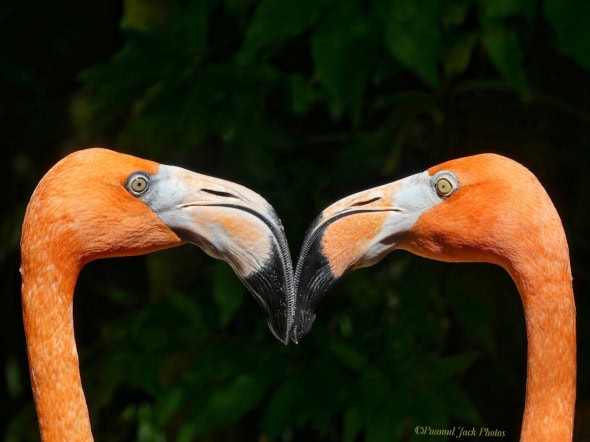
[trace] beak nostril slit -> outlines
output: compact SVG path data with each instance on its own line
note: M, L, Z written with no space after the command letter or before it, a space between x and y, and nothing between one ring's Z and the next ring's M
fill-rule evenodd
M351 205L351 207L355 207L367 205L381 199L381 197L375 197L373 198L368 200L362 201L357 202Z
M204 192L214 195L222 197L226 197L237 198L236 196L228 192L214 190L210 189L202 188L201 190Z

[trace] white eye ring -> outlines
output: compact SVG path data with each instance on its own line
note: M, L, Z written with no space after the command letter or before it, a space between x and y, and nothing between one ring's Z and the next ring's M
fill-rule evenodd
M126 188L130 191L129 192L136 196L141 195L145 193L149 186L149 177L142 173L133 173L128 179Z
M440 172L433 176L432 181L434 189L440 198L447 198L457 190L458 186L458 182L455 176L451 172L443 171L445 172Z

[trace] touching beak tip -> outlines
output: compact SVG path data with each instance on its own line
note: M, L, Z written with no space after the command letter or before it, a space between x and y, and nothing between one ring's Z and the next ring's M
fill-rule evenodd
M293 321L295 301L295 293L293 283L293 270L290 255L284 246L276 245L268 257L261 263L259 268L245 277L241 278L255 298L265 314L268 326L273 335L280 341L286 345L289 341L289 334Z
M290 337L290 333L292 322L292 314L287 311L282 310L278 310L271 313L269 313L268 326L273 336L281 342L286 345L289 343Z
M273 331L274 336L283 344L285 345L285 346L289 344L289 334L287 333L281 336Z
M290 338L293 343L298 344L300 340L306 336L310 332L314 322L316 316L314 312L307 310L306 312L298 311L296 315L295 323L291 329Z
M316 316L315 312L318 304L329 288L337 279L333 273L328 259L323 250L321 244L324 230L321 226L320 229L311 228L305 238L295 272L295 287L297 298L293 324L290 334L290 338L295 344L310 332Z

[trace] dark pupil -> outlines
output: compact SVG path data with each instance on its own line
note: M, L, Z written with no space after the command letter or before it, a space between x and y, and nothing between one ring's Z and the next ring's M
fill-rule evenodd
M449 183L445 180L441 180L439 183L439 191L442 193L446 193L450 191L450 183Z

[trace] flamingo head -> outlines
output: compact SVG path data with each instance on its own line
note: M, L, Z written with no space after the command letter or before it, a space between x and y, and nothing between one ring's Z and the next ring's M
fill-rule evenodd
M394 182L356 193L339 200L322 211L307 231L295 271L295 283L297 294L297 307L291 338L295 342L310 331L318 303L329 288L346 273L377 263L393 250L404 249L423 257L450 262L491 262L502 266L511 271L518 247L531 231L532 226L542 225L544 221L535 215L554 209L548 197L532 173L515 161L495 154L482 154L450 161Z
M23 274L39 267L33 262L51 252L53 265L80 268L89 261L107 257L138 255L187 243L195 244L212 257L226 261L252 293L264 311L271 331L281 341L286 342L293 316L294 302L291 259L283 228L277 215L269 203L254 191L235 183L100 148L90 148L72 153L55 165L39 183L27 207L21 244L23 264L21 270Z

